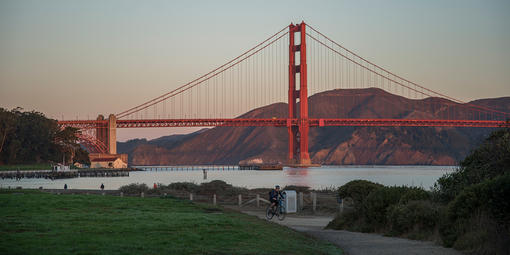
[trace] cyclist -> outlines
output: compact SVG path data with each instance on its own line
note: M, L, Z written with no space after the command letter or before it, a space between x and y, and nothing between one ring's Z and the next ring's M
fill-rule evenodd
M276 185L274 189L270 191L269 196L270 199L269 199L271 203L271 207L273 211L278 202L279 197L281 196L280 187L279 185Z

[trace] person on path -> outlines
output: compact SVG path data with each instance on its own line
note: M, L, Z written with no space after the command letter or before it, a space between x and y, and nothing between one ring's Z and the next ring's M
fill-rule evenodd
M64 190L67 190L68 187L66 183L64 186Z
M101 187L100 185L101 190L104 190L104 184L102 182Z
M274 211L274 209L276 206L278 202L279 197L281 196L280 187L281 186L277 185L276 184L275 189L272 189L269 194L269 198L271 205L272 210Z

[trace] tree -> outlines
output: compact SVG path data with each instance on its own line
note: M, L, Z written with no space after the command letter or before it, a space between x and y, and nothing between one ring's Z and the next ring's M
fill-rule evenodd
M463 160L461 161L458 170L452 173L447 174L440 178L435 185L434 190L438 199L443 202L448 202L452 200L464 189L468 187L499 176L510 173L510 128L495 131L477 148Z
M12 134L15 130L15 126L16 122L14 114L2 108L0 108L0 155L4 149L4 145L8 136L12 135Z
M23 112L21 108L15 108L10 111L0 108L0 164L38 163L47 162L60 162L63 157L70 159L78 150L80 154L80 160L85 161L84 157L89 155L77 144L77 129L69 127L62 129L58 126L58 121L46 118L42 113L33 111L27 112Z

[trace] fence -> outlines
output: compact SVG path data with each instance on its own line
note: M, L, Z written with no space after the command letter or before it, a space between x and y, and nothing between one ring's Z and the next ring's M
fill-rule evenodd
M223 206L237 207L241 209L265 209L270 202L267 199L267 194L254 193L232 194L199 194L185 191L173 190L164 190L166 191L156 193L150 190L148 193L132 194L127 194L119 193L120 196L136 196L147 197L170 196L197 202ZM338 200L336 194L331 192L299 192L297 198L297 203L298 213L335 213L342 209L342 205L338 203Z
M124 197L173 197L201 203L207 203L220 206L236 207L240 209L255 210L264 210L270 202L266 199L269 194L264 194L251 192L240 194L201 194L180 190L165 190L156 192L151 189L146 192L134 193L125 193L115 190L66 190L57 189L46 191L59 194L93 194L108 195ZM335 213L339 211L343 211L343 203L339 204L336 194L332 192L297 192L297 208L299 214L327 213Z

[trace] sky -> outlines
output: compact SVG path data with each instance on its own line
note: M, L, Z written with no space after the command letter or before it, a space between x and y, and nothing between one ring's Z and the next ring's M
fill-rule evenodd
M171 90L224 63L292 22L297 23L303 20L346 47L371 61L421 85L461 100L510 96L510 1L431 0L427 1L247 1L96 1L50 0L44 1L0 0L0 107L10 109L18 106L28 110L35 110L57 119L94 119L99 114L117 113ZM125 129L117 131L119 140L140 137L152 138L168 134L189 132L190 129Z

